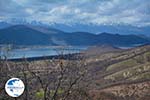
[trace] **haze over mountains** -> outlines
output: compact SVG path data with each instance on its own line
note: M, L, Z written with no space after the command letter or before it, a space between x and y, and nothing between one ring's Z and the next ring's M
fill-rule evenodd
M15 25L0 29L0 44L5 44L24 45L56 45L64 45L81 46L85 46L98 45L107 44L117 46L130 46L142 44L148 44L150 43L150 39L143 36L135 35L123 35L106 33L94 34L87 32L66 32L53 28L45 27L41 26L21 25Z

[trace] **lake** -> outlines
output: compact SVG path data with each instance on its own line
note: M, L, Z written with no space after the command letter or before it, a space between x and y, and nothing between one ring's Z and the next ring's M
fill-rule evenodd
M7 53L7 50L1 48L0 51L0 55L2 58L3 59L4 59L4 55L7 56L7 59L15 59L24 58L37 57L52 56L63 54L69 54L78 53L82 51L87 49L90 46L68 46L64 47L58 46L48 46L44 47L40 46L38 47L34 47L30 46L32 47L21 47L21 49L15 49L9 50ZM136 47L137 46L134 45L130 46L115 46L121 49L128 49Z
M37 57L50 56L58 55L63 54L69 54L78 53L83 50L85 50L88 48L85 46L72 46L68 47L45 47L41 48L43 47L37 48L30 48L18 49L14 49L7 52L3 50L0 50L0 57L1 55L3 59L5 54L6 57L7 55L7 59L11 59L22 58Z

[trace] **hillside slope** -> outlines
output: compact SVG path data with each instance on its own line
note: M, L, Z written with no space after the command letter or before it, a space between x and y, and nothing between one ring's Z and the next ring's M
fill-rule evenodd
M131 49L114 52L108 52L104 53L104 52L94 55L93 57L89 56L86 61L88 66L89 66L89 70L91 73L91 80L94 80L94 82L91 86L92 90L91 89L91 94L94 94L94 92L97 96L102 94L104 93L106 98L108 94L109 95L113 98L112 99L110 98L107 100L114 100L113 97L116 99L121 100L123 99L128 100L150 100L147 98L150 98L150 95L146 95L149 93L150 89L150 45L145 45L147 46L143 46ZM140 99L137 98L138 95Z
M4 29L0 29L0 44L5 44L24 45L59 45L63 46L62 45L85 46L101 45L105 44L121 46L134 46L144 44L149 44L150 42L150 40L147 38L142 37L134 35L126 35L112 34L106 33L98 34L98 35L90 33L84 32L79 32L67 33L56 29L43 27L34 26L16 25L17 26L12 26Z

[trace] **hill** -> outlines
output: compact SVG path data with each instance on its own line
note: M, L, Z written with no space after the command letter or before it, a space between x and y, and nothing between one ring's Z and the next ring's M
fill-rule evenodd
M20 25L18 26L14 26L3 29L0 30L0 43L3 44L7 44L22 45L47 45L52 43L49 40L49 36L45 34L43 34L43 33L32 29L26 26Z
M91 73L91 80L95 81L91 87L92 89L90 93L91 94L93 94L95 98L99 98L103 97L105 98L104 100L107 98L108 100L114 100L114 98L118 100L123 100L121 99L130 100L149 100L150 96L148 95L150 90L149 85L150 87L150 46L149 45L143 46L131 49L125 50L114 51L98 53L94 52L92 52L96 54L88 57L87 56L86 62L88 63L85 63L89 66L89 70ZM85 52L88 53L90 52Z
M127 35L111 34L107 33L95 34L84 32L79 32L67 33L56 29L45 27L32 26L18 25L14 25L16 26L7 27L9 28L0 29L0 44L5 44L24 45L62 45L85 46L100 45L107 44L115 46L132 46L142 44L146 44L150 43L150 39L139 36L133 35Z
M63 55L57 59L54 58L50 59L37 60L29 62L25 59L25 61L16 62L8 61L1 61L1 76L3 76L0 81L0 86L1 86L0 90L1 94L3 94L0 98L10 98L5 92L4 87L5 81L7 81L10 75L20 77L25 80L29 84L26 84L28 91L28 97L32 97L31 100L35 100L35 99L39 100L44 98L44 94L45 92L42 86L49 85L48 89L52 91L46 96L52 96L49 94L53 94L56 87L60 87L57 90L59 91L57 96L61 98L62 97L67 93L65 92L70 93L69 97L74 97L78 94L81 100L87 100L85 97L90 98L89 100L149 100L150 98L149 91L150 93L150 45L146 45L130 49L122 50L112 46L108 45L104 45L100 46L95 46L90 48L84 52L78 55L84 57L81 59L76 55L78 59L73 60L68 58L63 60ZM20 97L20 100L25 99L24 95ZM66 90L71 87L71 92ZM100 52L94 50L96 49ZM60 79L63 80L64 81L60 81ZM68 100L73 100L69 98ZM73 83L77 82L77 84ZM57 85L59 82L59 86Z

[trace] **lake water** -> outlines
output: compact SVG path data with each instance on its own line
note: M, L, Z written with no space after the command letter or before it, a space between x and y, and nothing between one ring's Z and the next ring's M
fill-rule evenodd
M78 53L83 50L86 50L87 48L88 47L80 46L77 46L73 47L68 47L64 48L58 47L54 47L38 48L34 48L30 49L32 48L18 49L14 49L7 52L3 52L1 49L0 54L2 57L2 59L4 55L7 56L8 59L24 58L32 57L36 57L49 56L50 56L62 54L67 54Z
M8 52L5 51L7 50L0 50L0 55L2 58L3 59L4 59L4 55L7 56L7 59L11 59L22 58L37 57L50 56L58 55L63 54L69 54L78 53L82 51L87 49L90 46L77 46L61 47L58 46L54 47L48 46L46 47L27 47L23 49L15 49L11 50ZM118 48L123 49L129 49L137 46L118 46Z

